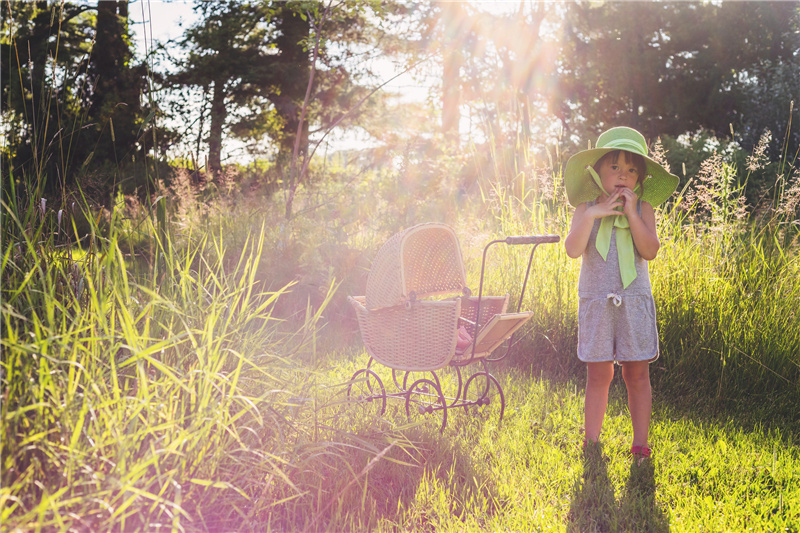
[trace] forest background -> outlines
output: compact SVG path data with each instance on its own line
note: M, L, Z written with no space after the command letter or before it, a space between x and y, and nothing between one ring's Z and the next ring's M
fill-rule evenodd
M663 249L653 268L663 357L652 379L672 405L772 433L772 442L796 462L800 382L797 250L800 130L800 6L795 2L521 2L516 3L364 1L194 1L195 17L178 38L132 50L130 9L157 19L159 3L129 2L2 2L2 347L3 418L2 521L22 530L40 527L108 529L162 525L175 529L258 528L266 522L280 529L414 528L431 520L400 487L405 478L389 465L436 463L420 479L434 484L453 475L458 451L415 426L365 424L340 400L348 368L365 355L347 295L364 294L370 261L391 234L422 221L447 222L460 234L471 284L477 277L477 248L498 235L566 232L569 218L560 175L566 159L612 125L628 125L644 133L657 157L682 179L677 194L659 213ZM534 294L526 295L525 306L538 312L514 350L519 354L501 372L510 381L528 376L520 390L534 390L545 377L557 386L580 386L583 370L574 358L576 266L556 247L540 253ZM783 503L794 478L772 469L766 500L773 519L791 523L800 511ZM499 292L519 290L519 258L510 251L495 260L487 285ZM484 529L508 502L483 483L473 464L476 489L464 497L491 501L478 520ZM596 516L571 510L549 500L555 524L583 524ZM390 88L396 75L417 85L414 99ZM447 505L444 514L466 528L465 505ZM671 521L691 524L676 504L660 502ZM398 504L367 506L374 488ZM324 484L322 472L349 472L333 485ZM452 462L430 461L451 452Z

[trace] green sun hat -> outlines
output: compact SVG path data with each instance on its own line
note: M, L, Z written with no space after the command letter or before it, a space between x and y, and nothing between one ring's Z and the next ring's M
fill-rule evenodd
M647 144L643 135L634 129L626 127L614 127L599 135L595 148L582 151L572 156L567 162L565 170L565 185L569 203L574 207L597 198L602 191L592 178L587 168L593 166L605 154L615 150L623 150L643 156L646 163L646 171L643 188L644 192L639 198L655 207L668 199L676 189L679 183L679 178L668 171L648 156Z

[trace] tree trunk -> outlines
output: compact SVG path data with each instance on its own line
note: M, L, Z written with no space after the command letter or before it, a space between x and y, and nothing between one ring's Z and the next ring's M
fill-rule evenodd
M95 44L92 51L91 59L93 75L97 76L92 96L92 106L91 111L94 116L100 113L107 98L113 99L118 91L120 83L124 83L122 74L130 57L130 51L124 39L126 31L127 17L127 2L121 1L97 0L97 15L95 29ZM112 101L112 106L117 103Z
M442 115L441 129L446 141L452 145L457 146L459 142L460 100L460 71L463 64L463 57L461 51L463 32L464 11L461 2L442 3L442 16L444 24L443 55L442 100Z
M50 23L53 11L56 7L49 8L46 1L37 1L36 6L38 12L34 19L34 28L27 44L29 50L22 50L25 54L30 53L29 59L32 64L31 81L31 87L34 97L34 105L39 105L43 108L42 103L46 96L47 92L45 88L45 75L49 46L50 33L56 33ZM40 110L34 109L35 114Z
M283 133L280 144L280 151L288 155L292 153L299 126L301 107L308 84L311 66L309 52L304 49L303 41L308 38L310 31L309 21L300 16L290 4L284 4L278 19L278 28L281 35L275 40L279 51L277 66L279 74L280 95L272 99L277 111L284 123ZM307 121L301 127L299 154L306 154L308 150L308 126Z
M216 80L214 84L210 113L210 130L208 142L209 148L208 169L212 175L220 172L222 168L221 163L221 151L223 126L226 119L227 111L225 105L224 81Z
M203 132L205 124L205 120L209 93L209 86L206 84L203 88L203 95L199 119L198 133L196 143L195 168L195 172L199 171L197 164L197 162L201 161L201 154L203 138Z
M49 131L41 130L46 124L51 130L49 120L41 120L47 114L48 108L46 101L49 97L45 76L48 53L48 38L52 30L50 25L51 11L48 7L46 1L40 1L35 3L38 12L34 19L34 29L26 44L28 48L23 53L30 54L28 58L32 66L31 75L31 102L29 114L33 128L33 141L31 145L33 149L34 164L38 175L43 174L43 169L38 166L42 160L39 150L45 147L49 137Z
M101 135L96 141L95 149L96 157L101 160L118 161L123 155L132 151L136 143L139 130L137 120L141 115L141 107L140 92L143 87L144 72L141 66L131 66L132 52L128 44L128 8L127 1L98 0L95 30L95 41L90 60L90 71L92 79L92 87L89 114L97 125L97 134Z

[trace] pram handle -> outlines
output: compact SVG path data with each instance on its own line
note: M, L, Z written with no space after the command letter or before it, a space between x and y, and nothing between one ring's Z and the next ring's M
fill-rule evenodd
M552 235L532 235L510 236L505 239L504 243L511 245L522 245L533 244L552 243L556 243L560 241L560 236L551 234Z
M561 236L554 234L548 235L532 235L510 236L505 239L494 240L488 243L484 249L481 270L479 288L477 307L475 312L476 320L474 328L476 335L480 329L480 312L487 252L490 247L497 243L505 243L511 245L533 244L530 255L523 284L517 311L521 311L521 305L524 297L531 268L534 254L539 245L545 243L558 243ZM510 350L513 339L513 334L509 339L506 354L498 358L492 359L487 357L486 361L498 361L504 358ZM473 343L472 354L469 360L463 364L470 364L473 360L477 343Z

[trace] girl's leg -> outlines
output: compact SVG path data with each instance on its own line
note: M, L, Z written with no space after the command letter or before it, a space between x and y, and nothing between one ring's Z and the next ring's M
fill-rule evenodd
M585 437L587 441L598 441L603 421L607 406L609 389L614 373L614 362L599 362L597 363L587 363L587 380L585 396Z
M647 445L652 406L652 396L649 375L649 362L645 361L624 362L622 371L628 394L628 402L632 420L633 432L633 446Z

